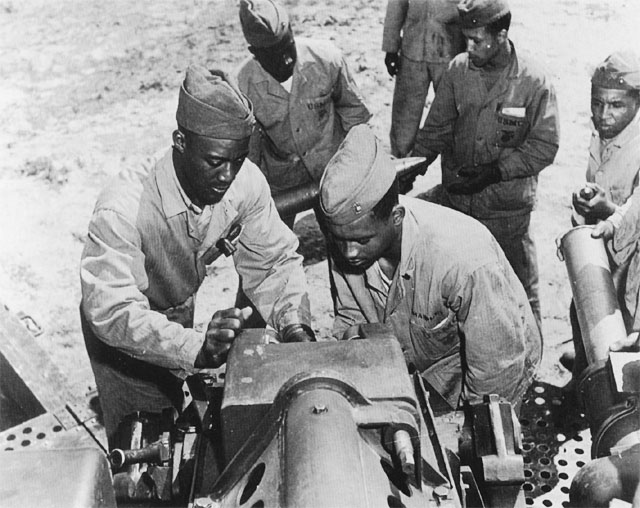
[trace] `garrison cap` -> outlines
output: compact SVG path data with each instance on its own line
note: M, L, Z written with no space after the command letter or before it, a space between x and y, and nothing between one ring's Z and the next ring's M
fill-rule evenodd
M636 52L629 50L615 52L607 57L604 61L597 66L591 80L592 84L603 88L627 90L640 90L640 58Z
M273 46L282 40L289 30L289 18L285 9L274 1L270 0L240 0L240 18L242 30L247 41L252 46L258 48L265 48Z
M204 136L221 139L245 139L251 135L255 122L252 105L248 98L241 93L230 76L219 70L210 70L198 65L192 65L187 69L185 78L180 90L176 118L178 125L195 133Z
M477 28L485 26L499 19L511 11L506 0L463 0L458 3L457 7L462 28Z
M365 215L375 207L392 185L396 177L395 167L389 155L383 151L381 143L374 134L370 127L365 124L360 124L351 129L326 167L320 183L320 203L323 213L329 222L335 225L346 225Z

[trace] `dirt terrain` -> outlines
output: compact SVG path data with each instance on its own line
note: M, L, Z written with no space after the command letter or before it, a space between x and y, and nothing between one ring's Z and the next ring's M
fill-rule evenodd
M0 0L0 115L3 125L0 137L0 303L31 315L45 330L36 341L66 374L75 390L84 394L93 388L93 379L81 336L77 308L80 297L78 267L86 229L97 194L110 176L127 166L140 164L157 151L168 147L174 125L179 83L189 62L231 69L248 55L233 0L136 1ZM569 376L556 362L570 336L567 313L570 294L564 266L556 256L555 239L568 228L571 191L584 180L589 136L589 79L592 66L616 49L637 45L640 4L634 0L511 0L514 21L509 35L519 50L528 49L546 68L557 90L561 119L561 147L554 164L540 175L539 203L534 216L534 234L539 250L545 354L539 377L547 382L561 386ZM342 50L374 114L373 127L387 144L393 81L386 73L380 46L386 0L330 0L320 3L309 0L287 0L295 34L333 40ZM295 227L302 239L312 291L316 330L325 337L332 320L325 261L318 262L323 246L313 219L307 214ZM228 306L233 300L237 281L228 260L216 264L200 294L196 320L203 323L215 309ZM424 191L439 181L439 169L436 163L425 176L418 179L414 193Z

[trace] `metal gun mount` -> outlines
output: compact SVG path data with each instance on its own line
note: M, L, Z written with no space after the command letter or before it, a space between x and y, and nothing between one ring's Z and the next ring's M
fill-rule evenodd
M104 433L86 399L67 390L64 376L38 347L26 326L13 314L0 305L0 452L0 476L11 489L0 488L0 506L41 505L64 507L115 507L115 486L129 501L120 500L118 506L193 506L196 501L202 505L223 506L237 502L241 506L259 508L262 495L274 495L273 475L280 475L276 460L300 460L300 466L315 467L316 455L283 455L282 440L289 440L288 434L308 419L336 418L349 428L350 445L364 451L359 468L374 479L371 493L387 492L387 497L375 499L381 506L412 506L419 499L436 506L491 506L488 495L482 496L484 474L478 466L487 465L487 477L498 477L500 457L508 457L507 471L518 471L519 454L504 454L519 447L519 434L510 417L501 418L503 441L499 442L500 430L487 431L501 404L491 399L470 411L465 427L461 412L433 415L418 379L412 381L394 349L395 338L363 334L371 340L310 344L264 344L263 332L253 331L232 352L224 383L221 373L212 372L192 385L193 403L182 416L170 411L155 415L137 414L124 421L120 453L112 449L113 477L108 464ZM524 398L519 420L522 432L521 456L524 479L517 501L536 508L566 506L572 478L588 462L589 428L581 414L563 405L560 388L536 381ZM333 446L324 446L323 461L349 450L335 445L339 432L319 434ZM461 464L451 450L465 447L457 442L463 433L475 459ZM314 475L305 476L324 492L329 484ZM281 483L303 472L290 471L276 479ZM335 466L322 462L336 480ZM290 437L311 439L313 432ZM318 358L329 358L330 365L318 363ZM422 478L419 484L414 478L419 467ZM492 433L495 444L483 438ZM323 348L335 348L330 356Z
M610 352L609 346L618 340L626 338L627 334L604 242L591 237L593 226L578 226L567 233L559 240L559 251L565 259L577 314L582 343L575 346L584 348L587 365L577 382L577 394L580 407L589 423L592 438L591 457L595 460L588 464L576 476L570 489L573 505L608 506L612 498L630 502L638 489L640 478L640 412L638 406L640 394L640 354L631 352Z

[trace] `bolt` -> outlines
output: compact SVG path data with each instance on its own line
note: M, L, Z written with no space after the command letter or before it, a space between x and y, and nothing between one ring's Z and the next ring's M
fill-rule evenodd
M325 413L329 410L328 409L325 405L319 404L315 404L312 410L313 414L320 414Z
M448 499L450 493L450 489L447 486L443 485L439 485L433 489L433 496L436 501L438 505L442 503L440 502Z

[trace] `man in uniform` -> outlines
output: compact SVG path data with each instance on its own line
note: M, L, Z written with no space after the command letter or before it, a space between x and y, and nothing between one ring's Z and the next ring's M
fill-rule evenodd
M287 13L282 6L271 0L240 0L240 19L243 32L253 56L242 63L238 71L239 87L253 103L260 136L253 145L256 149L249 156L263 171L274 195L291 188L313 182L318 183L328 160L332 157L346 133L354 126L369 121L371 115L340 51L329 42L294 37ZM291 228L296 215L282 218Z
M328 164L320 185L320 206L326 222L331 256L331 278L335 317L333 331L336 338L349 338L355 325L363 323L379 323L392 328L404 351L409 370L420 372L433 395L432 400L437 409L455 409L462 400L478 403L485 394L496 393L517 407L531 382L541 356L541 338L524 290L497 243L485 227L469 217L456 211L417 199L398 195L398 186L392 161L368 127L358 126L351 130L336 154Z
M640 317L637 313L637 298L640 281L637 276L638 260L634 253L635 245L632 240L637 217L635 205L627 220L625 217L633 202L640 199L636 194L640 169L640 59L634 51L620 51L612 54L597 66L591 80L591 108L593 125L585 184L573 194L574 213L572 219L574 224L598 224L595 236L613 237L614 229L621 229L614 242L606 244L614 264L613 272L620 288L624 289L625 295L621 295L621 307L629 333L640 330ZM573 371L575 379L586 366L575 307L572 303L570 311L575 350L564 353L561 358L561 364ZM631 261L634 265L628 268Z
M524 287L535 315L540 324L540 310L538 294L538 269L534 243L530 233L530 217L535 201L538 173L553 162L559 143L559 128L555 93L544 74L516 49L508 37L511 15L506 0L463 0L458 6L460 20L467 43L467 52L456 56L444 74L423 128L418 134L413 155L424 156L431 162L441 153L442 183L437 202L472 216L484 224L496 238Z
M388 0L384 24L382 49L385 53L385 62L389 75L395 78L390 136L391 152L395 157L406 157L413 148L415 138L420 125L430 84L436 92L442 74L453 57L465 49L464 40L459 23L456 5L459 0Z
M81 309L83 332L99 393L107 435L111 443L120 420L133 411L157 412L168 406L182 407L184 378L202 368L219 366L225 361L228 350L251 310L235 308L216 311L203 334L192 329L196 293L206 275L206 267L224 251L231 252L246 294L285 341L312 340L308 291L295 236L278 217L263 174L246 158L254 120L250 103L224 74L191 65L180 90L177 114L178 129L173 133L173 148L152 167L122 171L104 190L97 201L81 261L82 304ZM238 244L230 245L232 236Z

